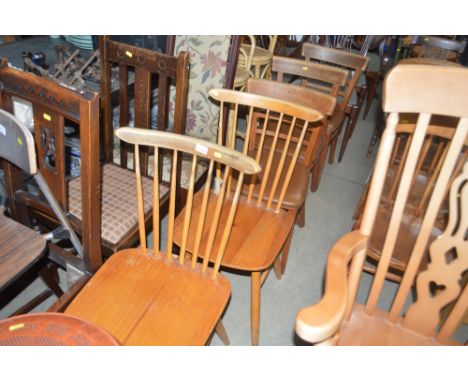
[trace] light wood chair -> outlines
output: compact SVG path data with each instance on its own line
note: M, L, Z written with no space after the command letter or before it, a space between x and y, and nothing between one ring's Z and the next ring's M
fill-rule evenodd
M280 82L293 81L295 84L312 89L330 96L336 99L341 89L346 83L348 75L348 71L340 68L286 57L274 56L272 63L272 70L276 75L276 81ZM330 147L330 151L335 150L340 128L344 118L343 110L339 107L330 107L329 97L324 97L314 96L309 99L297 100L295 101L305 102L305 106L311 107L323 113L327 118L323 124L323 129L320 136L320 144L316 146L314 151L309 153L306 159L307 166L312 173L311 184L311 191L317 191L325 163L328 148ZM281 92L278 92L278 98L282 97Z
M104 264L64 312L87 320L107 330L123 345L203 345L207 343L215 327L222 333L220 319L230 296L230 283L218 272L229 239L239 199L244 174L257 174L260 170L258 163L246 156L222 146L202 140L181 135L135 128L119 128L115 135L134 146L136 169L137 207L139 218L140 247L121 251L115 254ZM151 146L155 149L154 166L158 167L158 151L169 150L173 157L167 232L167 242L164 249L159 237L160 227L159 195L160 185L158 177L153 178L152 197L154 201L153 218L154 249L147 248L143 196L139 155L141 146ZM176 172L178 160L183 154L192 156L192 171L185 208L177 218L181 220L182 237L178 259L173 254L173 241L176 199ZM228 195L225 185L217 195L211 192L211 181L218 164L223 165L222 175L225 180L233 173L241 179L233 194ZM210 161L205 189L194 194L197 161L204 158ZM211 254L215 265L210 268L207 256L201 264L197 262L200 246ZM189 231L195 243L195 250L191 251L191 260L187 255ZM210 223L213 217L216 221L221 216L226 217L226 221L222 228ZM198 202L203 200L200 212ZM217 207L207 209L207 205ZM213 246L215 238L219 241Z
M346 86L340 92L340 99L338 102L338 106L348 118L339 154L338 161L342 160L347 144L354 130L364 98L364 90L358 86L358 80L366 69L368 64L369 58L361 55L309 43L303 43L302 54L307 61L313 61L341 67L349 71L349 76ZM333 163L334 159L334 150L336 143L330 147L329 163ZM337 135L340 135L342 121L338 121L340 125ZM329 122L329 126L334 125Z
M458 121L454 118L438 116L432 116L421 152L411 180L409 193L401 224L398 243L389 264L387 279L400 282L402 274L406 269L411 251L419 233L418 229L427 210L429 199L447 153ZM382 252L383 239L388 228L392 210L394 205L398 187L409 151L417 121L417 114L408 114L402 113L396 131L396 139L385 181L381 200L379 204L375 225L369 240L368 255L372 263L380 259ZM440 235L447 224L448 212L448 194L451 183L460 172L468 156L467 141L458 156L454 172L445 193L443 206L438 213L437 218L431 232L432 240ZM365 187L356 211L354 229L360 226L363 215L363 206L367 197L370 184L370 179ZM421 258L420 270L426 269L429 259L426 255ZM363 268L370 273L375 273L374 264L368 264Z
M252 344L258 344L260 319L260 288L273 267L279 279L284 271L297 213L294 209L284 209L286 195L295 171L298 167L298 159L307 130L312 126L319 128L323 115L318 111L296 104L248 93L223 89L214 89L209 92L211 97L220 103L220 110L224 110L224 106L228 106L233 118L230 134L227 135L226 145L233 150L236 146L236 132L238 125L239 110L243 107L247 109L247 118L246 137L255 137L255 145L249 145L250 139L246 139L242 149L243 154L249 155L262 165L263 171L259 174L246 179L243 194L240 199L232 230L221 265L227 269L245 271L251 276L251 330ZM207 225L222 228L229 222L227 214L217 217L208 212ZM175 225L174 240L181 248L183 243L183 222L178 218ZM242 179L231 177L221 179L222 189L226 188L231 193L233 188L241 183ZM209 256L211 262L216 262L212 248L204 245L202 240L200 254L204 259ZM190 253L194 253L197 246L191 232L186 247ZM195 211L202 209L205 204L201 197L194 199ZM286 135L282 134L283 121L289 121ZM269 148L265 143L266 136L272 136L273 140ZM209 211L215 211L215 205L212 201L208 207ZM295 148L292 155L288 156L290 144ZM220 240L216 239L213 248L221 246ZM219 142L223 142L224 138L220 133L218 137ZM272 120L274 129L267 129ZM222 116L220 116L220 132L222 124ZM275 150L282 145L283 150ZM204 240L209 236L205 232Z
M268 47L264 48L257 45L259 44L254 45L252 56L252 60L250 68L250 77L261 79L265 78L270 80L271 76L271 64L278 36L276 35L267 35L268 39ZM241 48L245 50L243 51L249 52L251 51L251 44L241 44ZM243 62L244 58L242 54L239 58L239 62ZM252 38L249 35L249 37L252 42Z
M247 81L250 77L250 73L254 54L256 47L256 43L254 35L247 35L250 40L250 44L241 44L239 50L238 61L235 74L233 88L242 91L246 88Z
M468 268L468 248L466 238L468 223L468 168L466 157L460 174L457 162L466 144L468 132L468 70L459 68L407 65L395 67L388 75L384 84L383 109L389 114L360 228L342 237L329 252L325 293L320 303L301 309L296 317L296 331L300 337L310 342L346 345L422 345L455 344L452 337L468 306L468 290L464 277ZM426 136L431 129L430 120L432 115L452 116L458 120L433 187L427 201L427 207L403 277L388 311L380 305L381 295L392 254L396 249L400 228L416 168L425 149ZM419 114L407 156L403 159L404 165L389 225L377 270L364 306L355 302L371 233L376 222L376 216L397 135L397 130L400 117L399 113L415 113ZM449 218L442 234L432 241L431 231L444 200L447 188L449 188ZM429 258L426 270L419 272L420 264L427 250ZM453 304L450 312L443 316L441 312L448 304ZM410 298L413 286L417 297Z

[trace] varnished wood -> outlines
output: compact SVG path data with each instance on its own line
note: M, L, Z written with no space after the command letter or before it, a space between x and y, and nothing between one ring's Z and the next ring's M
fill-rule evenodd
M215 237L219 238L219 247L210 251L215 264L213 268L200 264L194 259L190 260L185 254L184 243L177 262L172 252L174 225L175 213L177 157L182 154L193 155L192 173L196 171L196 162L199 156L210 160L209 180L216 161L224 165L225 181L232 170L239 170L238 176L242 179L244 172L253 173L260 171L259 165L252 159L218 145L178 134L134 128L119 128L116 133L118 137L136 146L134 150L137 159L140 145L152 146L156 154L163 149L173 150L173 158L167 235L168 239L166 253L147 248L145 241L145 218L143 214L143 190L141 186L141 171L138 159L136 163L136 181L138 196L139 221L142 238L140 248L124 250L113 255L99 270L68 307L66 312L91 321L106 329L124 345L205 345L217 325L220 331L219 321L230 297L230 285L227 279L218 272L230 234L240 192L241 182L229 204L225 199L223 191L210 200L216 204L217 213L225 212L227 216L226 224L221 228L216 225L207 225L208 219L199 219L196 214L188 210L197 204L189 200L185 204L184 210L180 212L182 241L186 242L188 227L199 236L193 239L198 243L203 232L210 231L211 238L202 242L210 247ZM193 199L194 175L190 175L188 198ZM159 189L160 181L156 175L153 179L153 189ZM160 230L159 221L155 221L154 235L159 235ZM207 191L211 188L211 183L207 183ZM160 209L159 203L152 208ZM192 221L191 225L183 220ZM197 223L203 227L198 229Z
M383 110L389 114L359 229L350 233L340 240L330 253L327 266L326 291L320 303L300 310L296 322L296 330L301 337L313 342L327 341L338 344L393 345L421 345L454 344L451 338L463 318L468 305L468 295L465 276L468 266L468 249L466 239L468 188L468 165L463 151L468 134L468 112L466 107L468 100L465 89L468 84L468 70L451 67L437 67L404 65L395 67L385 79ZM380 296L396 242L401 239L398 234L416 169L425 167L419 156L427 151L426 137L430 128L432 114L451 116L457 119L446 153L437 155L442 166L429 163L427 167L439 172L431 191L427 198L427 206L417 227L419 231L414 245L407 249L408 262L390 308L386 311L379 307ZM376 221L377 213L391 159L396 157L393 150L396 142L400 145L402 141L396 139L403 112L419 114L406 159L401 158L403 169L381 254L367 300L363 305L356 304L355 299L368 247L368 241ZM431 232L448 189L450 189L448 221L438 236L431 239ZM427 269L421 270L419 266L427 250L428 257ZM453 307L448 315L442 312L445 306ZM416 288L416 298L411 298L411 289ZM464 164L458 164L461 157Z

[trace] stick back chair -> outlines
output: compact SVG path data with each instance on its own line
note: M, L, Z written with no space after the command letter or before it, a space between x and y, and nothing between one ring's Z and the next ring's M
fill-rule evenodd
M230 237L242 185L241 180L228 200L226 184L217 195L211 192L212 180L218 164L222 165L222 177L226 180L232 172L241 179L246 175L260 172L260 167L253 159L217 144L194 138L171 133L135 128L118 128L116 135L130 144L134 145L140 240L141 247L121 251L112 256L100 269L67 308L66 313L83 318L107 330L123 345L205 345L217 325L220 329L220 318L230 297L230 285L227 279L218 272ZM169 150L173 159L166 244L165 249L159 234L161 230L158 199L161 185L157 176L153 178L152 195L154 202L153 221L154 249L147 248L144 214L144 203L139 156L141 146L150 146L155 150L154 167L158 167L158 151ZM192 156L192 171L185 208L178 216L183 221L179 257L173 255L173 244L176 198L176 170L181 154ZM203 158L210 161L205 188L194 194L195 176L197 161ZM202 263L197 262L200 246L208 249L214 260L213 268L209 266L207 256ZM216 220L227 215L227 222L222 228L210 224L210 216ZM187 254L189 231L193 236L195 247L191 257ZM216 206L215 211L206 208L212 203ZM202 199L201 211L196 209L201 206L195 202ZM214 239L219 240L215 249Z
M348 118L342 143L340 150L338 161L342 160L346 147L347 143L351 136L354 130L364 97L364 91L358 85L358 80L366 69L370 58L353 53L309 43L304 43L302 51L302 55L308 61L314 61L347 69L349 72L349 76L346 86L340 92L341 99L338 104L344 112ZM329 159L332 164L334 159L332 155ZM331 155L335 151L330 151Z
M239 126L240 110L244 106L247 110L247 118L246 137L256 136L255 146L249 144L250 139L246 139L241 152L255 159L262 167L262 172L245 180L243 194L240 199L232 230L221 265L227 269L246 271L251 277L251 335L253 344L258 344L260 317L260 288L273 267L278 278L284 273L297 210L285 210L285 199L297 166L299 156L306 132L311 125L319 129L323 115L318 111L299 105L280 100L248 93L223 89L214 89L209 92L211 97L220 103L220 111L226 106L234 117L230 134L227 134L226 146L231 149L236 148L236 133ZM226 187L229 193L243 181L230 176L221 180L221 189ZM218 218L209 213L207 218L210 225L224 227L228 221L227 213ZM174 239L178 245L182 247L183 227L182 221L176 221ZM210 255L209 261L216 263L216 259L210 254L214 252L202 244L199 252L205 258ZM196 245L191 232L187 244L187 250L192 254ZM194 204L198 206L195 211L206 204L200 197L194 199ZM271 147L265 146L265 137L273 135ZM290 121L286 134L282 134L283 121ZM267 129L272 119L276 128L272 130ZM212 202L207 208L211 211L215 211L215 206ZM220 246L220 239L215 239L214 248ZM294 147L293 154L289 156L289 146ZM285 149L280 151L276 149L281 143ZM219 142L223 142L224 138L220 133L218 137ZM220 132L222 132L222 115L220 115Z
M337 98L342 87L345 86L349 71L339 68L297 59L276 56L273 57L272 70L276 75L276 81L281 82L290 81L294 79L294 83L298 82L301 86L310 88L335 98ZM341 107L336 107L330 108L331 104L327 101L325 97L320 98L314 97L310 101L311 103L305 105L313 108L321 112L328 117L323 124L323 130L320 137L320 143L312 154L306 158L306 162L309 168L312 172L311 187L311 191L317 191L325 163L328 147L330 147L330 156L333 157L341 125L344 118L344 113Z
M304 339L310 342L355 345L422 345L455 344L451 338L464 315L468 306L468 290L465 277L468 266L468 248L466 238L468 223L468 166L465 158L460 174L459 157L465 146L468 132L468 97L466 91L468 83L468 70L463 68L407 65L395 67L388 75L384 84L383 110L389 114L378 156L375 170L360 227L340 239L329 253L325 294L318 304L301 309L296 317L296 332ZM382 292L392 255L395 250L414 175L426 146L427 133L431 133L430 120L432 115L454 116L458 120L433 187L427 200L427 207L421 221L417 238L410 251L409 260L401 281L388 310L382 304ZM388 229L385 236L379 263L366 300L364 304L357 304L356 298L371 233L376 222L377 211L396 140L400 113L419 113L403 168ZM449 219L441 235L431 240L431 232L443 202L449 187ZM429 254L427 268L420 272L420 263L427 250ZM440 314L449 304L453 304L448 314ZM413 287L416 295L411 295Z

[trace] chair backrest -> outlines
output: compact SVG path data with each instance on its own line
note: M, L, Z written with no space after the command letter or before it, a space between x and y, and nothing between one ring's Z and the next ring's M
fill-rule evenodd
M0 109L0 157L10 162L21 169L28 175L32 175L37 172L36 157L34 143L34 138L29 130L13 115L5 111Z
M256 161L235 151L214 143L203 140L171 133L124 127L117 130L116 135L121 139L134 145L136 169L136 181L140 239L142 254L147 255L146 235L141 177L141 172L138 159L141 146L150 146L155 150L154 161L154 168L158 168L159 151L166 150L172 151L172 173L170 185L170 192L167 235L166 254L167 261L173 261L173 242L177 191L176 169L182 154L191 156L191 172L187 197L184 208L180 213L183 217L183 230L178 262L183 265L186 261L185 255L189 238L195 242L191 264L192 268L198 267L197 262L203 234L209 231L208 240L202 244L205 249L204 253L211 253L215 239L220 241L218 253L210 258L215 259L212 271L212 278L216 277L227 245L242 186L242 180L245 174L255 174L260 171L260 167ZM153 177L153 210L154 254L159 255L160 251L160 243L159 234L160 230L159 191L160 183L158 177ZM198 160L209 160L209 167L204 188L194 195L194 187ZM223 185L218 194L211 192L213 173L218 164L224 165L223 172ZM227 188L227 178L235 171L240 180L233 195L229 195ZM193 200L198 196L202 197L203 202L198 213L198 219L191 219L195 214ZM227 221L223 232L217 232L220 218L222 214L227 214ZM208 212L209 198L217 198L215 210ZM201 272L207 272L210 256L204 256ZM206 220L217 222L209 227L205 225ZM207 219L207 214L211 215L214 220Z
M332 115L336 104L336 98L332 96L301 86L281 82L276 81L253 79L249 79L246 91L250 93L277 99L311 108L316 110L328 117ZM327 125L327 120L325 117L321 122L321 126L317 128L311 128L306 131L299 156L299 158L305 162L308 168L311 164L315 153L320 143L320 137ZM249 139L251 148L260 138L262 130L252 129ZM284 118L281 133L287 135L290 121ZM273 130L277 123L272 117L268 128ZM282 150L284 142L279 141L277 150ZM293 155L294 145L290 146L289 154ZM266 137L271 142L264 142L271 145L272 137ZM261 116L257 114L256 119Z
M82 212L81 227L84 259L86 270L95 271L101 265L101 227L100 214L101 208L100 189L99 136L99 97L97 93L86 91L78 92L60 85L54 82L9 66L6 59L0 59L0 108L15 115L15 103L18 99L31 103L34 120L34 136L37 153L37 164L39 171L62 209L68 212L68 190L66 182L67 173L65 139L65 124L73 124L79 132L80 146L80 167L82 196L81 201ZM22 174L7 161L4 165L7 170L7 190L10 212L13 218L17 219L14 194L22 185Z
M451 39L433 36L425 36L417 35L412 38L410 50L412 55L416 55L416 57L438 59L443 60L456 61L461 53L465 50L466 44L466 40L462 41L453 40ZM414 48L418 47L418 49Z
M132 110L134 118L133 125L142 128L152 128L152 117L156 118L155 128L162 131L172 130L176 133L184 133L186 117L188 86L189 60L187 52L180 52L176 57L110 40L107 36L101 36L100 42L101 72L102 87L101 94L103 109L103 123L104 157L106 162L113 162L113 108L112 95L115 91L118 95L119 117L119 126L129 126ZM175 102L172 108L174 112L174 127L168 125L170 107L169 102L170 85L176 88ZM144 175L148 174L148 152L141 152L141 168ZM121 145L120 162L122 167L127 168L127 151L125 145ZM118 71L118 83L112 87L112 70ZM130 101L133 96L133 111L130 107Z
M255 36L253 35L249 35L245 36L249 39L250 44L241 44L240 48L239 49L239 56L240 60L238 60L238 65L244 66L243 67L249 72L252 65L253 58L255 51L256 43Z
M426 199L426 206L415 244L410 249L409 262L388 314L388 320L402 325L426 336L433 336L442 341L451 336L465 313L468 303L468 289L462 279L468 268L468 243L465 238L468 227L468 168L464 152L468 130L468 70L463 68L408 65L395 67L388 75L384 85L383 110L389 113L359 232L366 236L370 235L375 221L378 205L381 199L385 179L394 149L401 113L418 113L418 118L407 154L403 159L403 167L380 259L365 307L365 312L371 316L377 307L392 254L394 250L415 171L423 160L427 146L427 140L432 134L430 120L432 115L456 117L458 122L452 133L448 149L442 149L440 164L435 183ZM347 310L348 318L356 295L365 254L364 249L353 258L349 275L349 303ZM449 217L444 233L430 243L429 238L446 193L450 186ZM420 262L428 247L429 261L427 269L418 274ZM413 285L416 285L416 300L407 310L405 306ZM447 318L441 321L440 311L454 301L454 306ZM460 155L465 162L460 163Z
M281 82L285 82L293 79L300 80L300 85L331 95L333 97L337 97L342 87L346 85L348 75L348 71L340 68L298 59L277 56L273 56L272 71L276 73L276 81ZM323 110L325 114L330 115Z
M369 58L361 55L326 47L320 45L308 43L303 43L302 54L307 61L314 61L322 63L335 65L349 70L349 75L346 86L341 95L343 96L343 105L347 105L356 86L357 82L363 71L365 71L368 64Z
M311 128L320 128L323 114L311 108L277 99L253 94L223 89L214 89L209 92L211 97L220 102L221 109L228 105L233 117L233 122L230 126L230 130L227 136L226 146L232 149L236 149L236 138L239 126L240 108L245 108L247 112L247 124L244 137L258 136L252 134L252 130L256 131L260 137L258 142L250 139L245 139L242 149L243 154L254 154L256 162L265 163L262 173L256 202L258 206L262 206L280 211L282 203L298 159L307 130ZM254 188L258 179L254 175L250 181L248 196L248 200L252 200ZM221 117L218 138L218 143L222 143L224 139L221 128ZM264 143L267 136L273 138L270 146ZM284 121L287 121L286 134L281 132L285 128ZM282 150L277 150L278 144L282 144ZM291 157L287 165L287 156ZM264 190L269 190L267 196ZM275 128L269 129L269 125ZM260 115L260 118L253 118ZM251 152L255 149L255 153Z

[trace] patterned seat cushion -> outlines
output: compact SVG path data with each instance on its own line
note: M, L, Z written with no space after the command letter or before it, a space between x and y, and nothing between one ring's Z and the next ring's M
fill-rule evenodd
M182 160L180 186L185 189L188 189L191 172L191 163L192 157L188 155L183 155ZM163 167L162 180L166 182L170 182L172 163L172 157L170 153L166 152L163 155ZM199 158L197 164L195 182L205 173L208 168L208 162ZM120 152L119 148L115 148L113 153L114 163L120 165ZM153 175L153 156L150 154L148 162L148 175L152 177ZM133 154L129 152L127 163L128 168L133 169Z
M101 169L101 237L107 242L114 245L118 243L132 228L136 226L138 220L137 214L136 186L134 173L111 164L106 164ZM80 220L82 219L81 193L81 178L77 177L68 182L69 208L69 212ZM142 183L144 192L144 207L145 213L149 212L152 207L152 180L142 176ZM164 196L169 190L166 186L160 185L160 197Z

